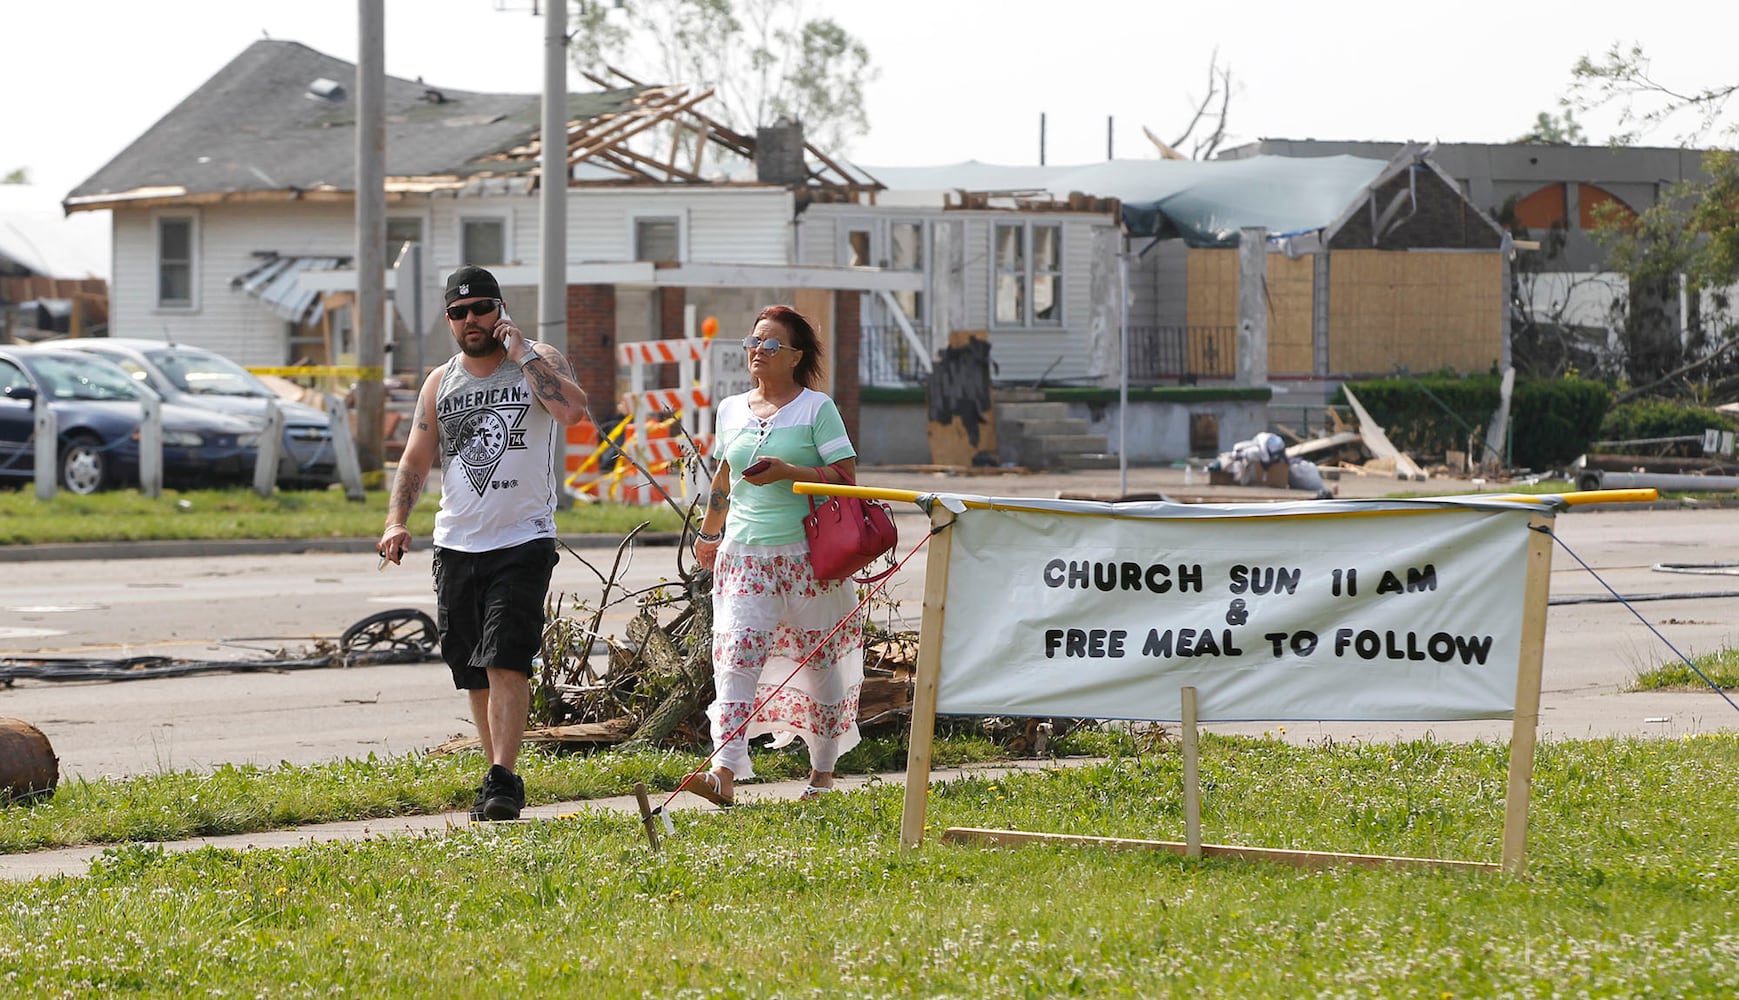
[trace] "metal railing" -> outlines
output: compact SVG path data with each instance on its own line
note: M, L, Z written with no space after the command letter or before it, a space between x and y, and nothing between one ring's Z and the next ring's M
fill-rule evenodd
M1129 339L1129 378L1133 381L1155 382L1170 381L1189 383L1198 378L1230 378L1235 376L1237 360L1237 329L1233 326L1132 326L1127 327Z
M860 384L868 386L893 387L925 384L931 369L929 361L896 324L866 325L861 326L860 359ZM929 343L929 329L923 326L915 326L914 330L920 343Z

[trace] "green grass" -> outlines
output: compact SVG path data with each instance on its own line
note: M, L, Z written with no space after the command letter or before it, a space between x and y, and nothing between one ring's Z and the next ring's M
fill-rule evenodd
M143 845L111 850L88 876L0 886L0 979L13 996L146 996L1053 997L1534 997L1733 996L1739 989L1739 843L1730 826L1739 806L1739 738L1730 734L1665 741L1544 742L1536 759L1528 877L1381 870L1321 870L1072 847L988 849L928 843L914 852L897 844L902 790L890 783L818 801L677 814L677 832L652 854L634 817L583 813L560 820L277 850L169 852ZM1501 837L1505 750L1494 744L1287 745L1276 741L1209 737L1203 740L1204 836L1213 842L1496 861ZM1178 756L1156 751L1014 777L958 780L932 788L929 818L934 831L955 824L1181 840Z
M1673 662L1639 672L1630 690L1688 690L1707 691L1709 686L1702 677L1682 662ZM1714 684L1725 690L1739 689L1739 649L1724 648L1715 652L1690 657L1697 668Z
M476 752L451 755L352 759L305 766L222 765L210 772L179 771L121 779L73 780L63 783L50 798L0 809L0 854L78 845L185 839L261 831L317 823L469 809L484 765ZM668 791L700 763L700 757L673 751L610 752L590 755L544 753L528 747L519 764L531 805L629 794L638 780L652 789ZM903 739L867 739L839 762L840 773L859 774L903 770L907 761ZM937 767L1001 759L1002 750L982 735L939 737L934 748ZM755 752L758 780L775 781L808 775L806 759L798 753ZM1081 732L1057 742L1064 753L1098 753L1135 747L1126 735Z
M160 499L147 498L136 491L117 491L82 497L63 493L48 501L38 500L30 489L0 491L0 545L75 542L208 539L378 538L385 520L387 493L371 490L363 502L350 502L341 489L277 492L264 499L249 490L165 491ZM565 534L625 534L643 521L652 521L652 531L678 530L681 521L669 507L628 507L614 504L578 506L557 513L558 531ZM409 519L412 533L425 538L432 531L436 501L425 497Z

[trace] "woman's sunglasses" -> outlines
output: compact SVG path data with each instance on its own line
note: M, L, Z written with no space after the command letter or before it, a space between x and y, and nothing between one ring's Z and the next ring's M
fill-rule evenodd
M767 353L774 354L783 349L798 349L784 345L776 338L761 339L751 335L744 338L742 344L745 349L752 352L757 350Z
M465 304L447 306L446 311L446 317L453 321L463 320L468 315L480 317L490 314L498 308L499 302L495 299L484 299Z

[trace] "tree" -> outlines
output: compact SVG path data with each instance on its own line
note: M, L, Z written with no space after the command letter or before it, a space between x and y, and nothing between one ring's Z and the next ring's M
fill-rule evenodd
M1164 142L1151 130L1143 126L1144 133L1165 159L1210 159L1228 137L1229 103L1237 87L1230 65L1219 66L1217 48L1211 53L1207 76L1207 90L1200 99L1190 98L1193 107L1190 119L1174 140ZM1197 129L1209 125L1206 135L1197 136ZM1187 144L1189 153L1181 152Z
M1610 140L1616 145L1630 145L1666 127L1680 129L1674 139L1683 146L1709 145L1702 161L1704 177L1670 185L1653 205L1634 216L1609 204L1596 211L1596 237L1607 252L1609 266L1629 278L1629 296L1623 325L1628 378L1638 391L1688 391L1739 396L1739 351L1728 293L1739 280L1739 155L1732 147L1739 138L1739 123L1728 115L1728 104L1739 84L1685 91L1655 77L1643 48L1614 45L1597 61L1584 55L1573 67L1571 88L1563 103L1567 120L1571 112L1616 107L1619 127ZM1675 305L1682 290L1686 308L1681 316Z
M1561 102L1566 109L1588 111L1609 106L1618 108L1620 131L1614 133L1611 140L1614 145L1631 145L1670 123L1691 120L1694 124L1674 140L1684 147L1739 139L1739 121L1727 120L1727 103L1739 90L1739 83L1686 91L1669 85L1653 77L1651 64L1641 46L1634 44L1627 50L1614 43L1597 62L1584 54L1573 67L1570 92Z
M1566 108L1561 116L1542 111L1538 113L1534 126L1527 132L1517 138L1515 142L1527 144L1575 145L1586 143L1586 136L1581 124L1575 121L1573 110Z
M752 135L754 128L784 119L803 123L805 135L822 149L842 151L869 127L864 107L864 86L877 76L867 47L832 19L806 17L804 0L634 0L615 12L598 3L578 2L571 56L577 68L605 78L609 66L645 82L684 84L715 89L715 102L705 113L733 129Z
M29 167L17 167L0 176L0 184L30 184Z

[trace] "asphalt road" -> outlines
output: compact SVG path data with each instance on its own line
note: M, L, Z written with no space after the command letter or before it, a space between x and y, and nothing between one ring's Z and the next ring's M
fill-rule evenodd
M69 778L209 768L224 763L299 763L418 751L471 731L464 704L440 663L261 673L228 673L123 682L20 681L0 691L0 714L28 721L47 734ZM0 562L0 654L112 658L153 654L207 660L264 659L280 648L297 654L376 611L411 607L433 614L427 549L415 550L401 567L378 571L368 541L351 551ZM1636 671L1677 657L1632 611L1618 602L1556 605L1549 611L1541 731L1547 739L1615 735L1668 736L1739 727L1739 713L1713 692L1623 694ZM1739 594L1739 580L1730 575L1690 575L1655 571L1660 563L1739 563L1739 508L1702 510L1578 510L1557 519L1561 540L1624 596ZM1739 596L1690 596L1637 602L1633 608L1685 654L1707 652L1739 641ZM1117 492L1115 473L951 480L915 473L865 473L866 483L919 490L945 488L990 495L1055 496L1058 491L1103 495ZM1428 732L1441 739L1508 738L1509 722L1291 725L1283 736L1289 740L1410 738ZM670 545L643 545L632 554L625 582L640 587L674 574L676 551ZM1551 596L1604 595L1602 584L1561 549L1554 553ZM924 558L919 554L892 586L896 618L915 628L921 605ZM565 556L554 581L558 592L596 596L597 579L573 557ZM1131 473L1130 490L1184 491L1177 469ZM926 523L915 511L899 517L904 552L920 538ZM1279 727L1243 724L1209 727L1224 732L1264 732ZM610 549L588 548L580 554L603 566ZM1365 484L1373 494L1394 483Z

